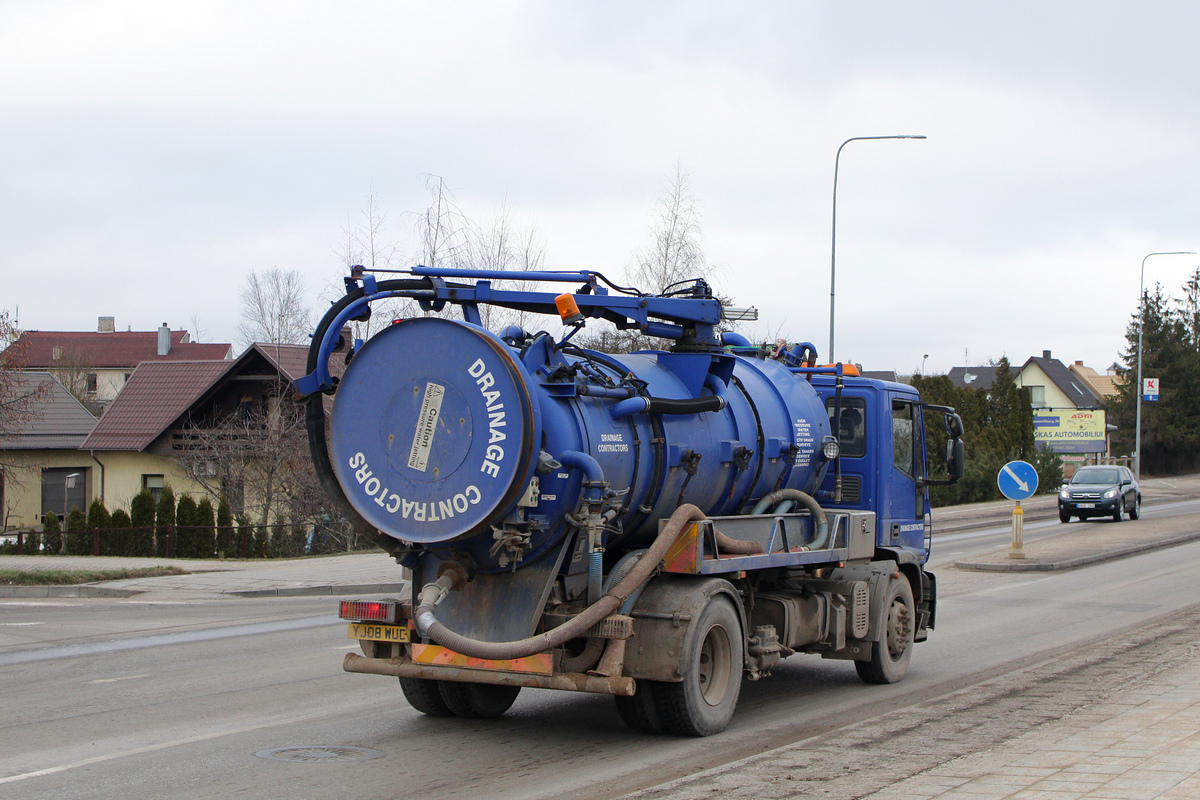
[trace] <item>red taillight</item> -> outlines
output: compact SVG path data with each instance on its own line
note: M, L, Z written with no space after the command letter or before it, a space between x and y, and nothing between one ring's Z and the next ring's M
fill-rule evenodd
M340 604L340 618L351 620L365 620L383 622L396 622L396 603L392 601L348 601L342 600Z

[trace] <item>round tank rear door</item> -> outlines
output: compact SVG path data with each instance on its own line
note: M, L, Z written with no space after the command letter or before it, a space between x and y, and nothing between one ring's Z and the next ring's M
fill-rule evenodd
M335 472L350 502L366 520L394 538L425 544L445 542L486 532L510 510L529 483L540 438L537 409L531 402L526 373L505 345L487 331L462 323L436 318L417 318L394 324L369 340L348 366L335 395L330 435Z

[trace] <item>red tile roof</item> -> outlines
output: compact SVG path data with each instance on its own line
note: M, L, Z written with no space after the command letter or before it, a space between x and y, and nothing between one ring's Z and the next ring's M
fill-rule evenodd
M143 361L195 361L228 359L233 352L229 343L191 343L187 330L170 331L171 345L170 351L165 357L157 354L158 333L154 331L146 332L114 332L106 333L90 332L26 331L9 349L22 354L22 368L55 368L61 366L64 358L69 358L75 364L92 368L133 368ZM0 364L4 361L7 350L0 354ZM54 357L56 348L60 348L58 360Z
M143 450L182 416L213 387L227 375L242 370L255 353L259 354L286 378L292 380L305 374L308 347L303 345L276 345L255 343L234 360L214 361L145 361L138 365L121 391L108 407L80 449L109 450Z
M229 361L143 361L134 371L119 394L108 407L80 449L91 450L142 450L150 444L177 419L237 362Z

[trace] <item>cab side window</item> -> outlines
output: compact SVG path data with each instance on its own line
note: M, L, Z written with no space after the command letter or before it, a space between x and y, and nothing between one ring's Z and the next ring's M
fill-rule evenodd
M908 477L915 479L913 438L915 429L914 422L914 408L912 403L893 399L892 408L892 429L894 466Z

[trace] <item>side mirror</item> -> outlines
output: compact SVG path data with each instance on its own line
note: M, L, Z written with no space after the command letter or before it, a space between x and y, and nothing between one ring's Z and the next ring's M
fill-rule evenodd
M944 415L944 423L947 434L952 439L956 439L961 438L964 434L964 427L960 416L955 413L948 413Z
M1132 481L1128 479L1123 479L1120 485L1123 486L1131 485Z
M947 442L947 470L950 484L956 483L963 478L965 471L965 448L964 443L961 438L953 438Z

